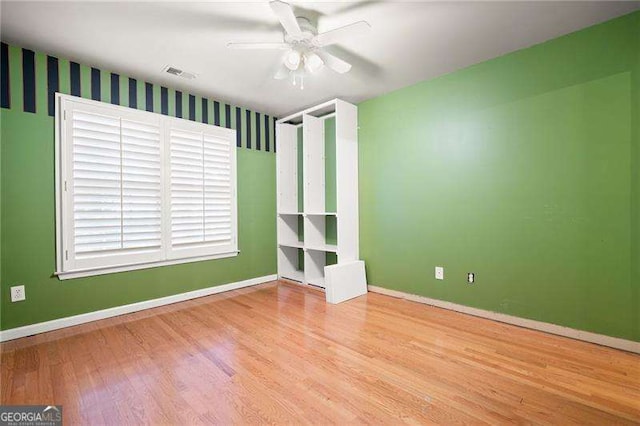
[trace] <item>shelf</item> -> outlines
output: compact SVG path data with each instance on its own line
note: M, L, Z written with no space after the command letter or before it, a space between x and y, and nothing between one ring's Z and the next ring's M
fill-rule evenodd
M287 273L280 275L281 278L283 278L291 280L300 282L304 282L304 275L303 271L299 271L298 270L294 271L291 271Z
M304 247L304 243L299 241L297 242L280 242L278 245L282 247L298 248L303 249Z
M305 246L303 242L281 242L277 244L281 247L298 248L306 250L320 251L329 252L337 252L337 245L331 245L309 246Z
M335 245L324 245L320 246L312 246L314 247L306 246L304 250L322 251L327 252L336 252L337 254L337 246Z
M350 278L338 279L333 275L325 276L325 268L345 263L346 259L358 259L358 181L357 177L358 155L357 106L335 99L290 115L275 122L278 133L277 190L276 220L278 272L279 276L323 289L328 283L335 289ZM340 215L336 212L340 203Z

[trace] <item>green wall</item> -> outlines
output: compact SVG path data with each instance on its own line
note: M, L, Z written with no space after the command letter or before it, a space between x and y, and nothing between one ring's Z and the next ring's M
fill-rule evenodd
M250 114L251 124L247 126L245 109L241 109L240 137L241 145L238 149L238 220L240 253L237 257L62 281L52 276L55 268L54 125L54 119L47 112L47 75L46 56L36 52L36 113L24 112L22 56L24 50L9 46L11 106L0 111L1 165L1 256L0 260L1 300L1 330L68 316L276 273L275 194L275 158L273 147L275 137L272 120L254 112ZM59 60L59 86L62 93L70 93L69 61ZM91 97L92 80L89 67L81 65L82 97ZM27 298L24 302L10 303L9 286L24 284ZM102 101L110 102L110 73L100 73ZM127 78L120 76L120 104L128 106ZM138 108L145 109L145 83L137 82ZM153 85L153 111L160 111L160 86ZM169 89L169 115L176 115L175 90ZM195 119L203 122L202 97L196 98ZM206 98L208 123L214 122L214 103ZM188 93L183 93L183 117L189 117ZM235 107L231 107L230 127L236 128ZM226 124L225 104L221 103L221 122ZM266 150L265 124L269 132L270 150ZM260 139L256 130L258 122L261 126Z
M360 185L360 246L370 284L461 304L623 338L640 341L640 205L640 12L635 13L361 103L359 107ZM434 266L445 266L445 281L434 280ZM476 284L466 284L466 272L476 273Z

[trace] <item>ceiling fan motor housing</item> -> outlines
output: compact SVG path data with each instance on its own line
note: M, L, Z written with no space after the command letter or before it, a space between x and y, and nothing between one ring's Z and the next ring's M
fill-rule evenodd
M293 72L303 67L312 72L318 69L322 66L322 62L317 55L310 55L316 48L312 43L313 38L317 35L317 30L313 24L307 18L301 17L295 17L301 31L300 35L290 35L285 32L284 39L286 43L290 44L291 48L290 52L285 57L285 66ZM309 64L309 58L313 58L313 61ZM316 61L320 61L319 65Z

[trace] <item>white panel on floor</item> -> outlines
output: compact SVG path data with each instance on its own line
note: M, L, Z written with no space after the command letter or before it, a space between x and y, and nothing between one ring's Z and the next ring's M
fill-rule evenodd
M341 263L325 267L325 282L326 302L335 304L363 295L367 293L367 288L364 263L363 261L353 261L355 262Z

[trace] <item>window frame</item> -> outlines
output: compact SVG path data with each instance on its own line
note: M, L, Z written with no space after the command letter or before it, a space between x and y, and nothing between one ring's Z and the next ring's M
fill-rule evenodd
M55 126L55 190L56 212L56 275L62 280L67 279L156 267L237 256L238 251L237 190L237 177L236 130L164 115L58 93L56 93ZM73 140L70 133L73 120L67 118L68 112L78 103L86 112L99 114L106 110L125 120L158 124L160 140L161 245L159 249L125 249L111 254L97 255L87 259L76 259L74 249L73 180ZM211 244L195 245L180 251L172 250L171 243L171 173L169 133L172 127L193 129L223 139L229 143L229 152L231 187L231 231L232 243L224 245L224 251L212 249ZM181 251L184 256L178 256Z

